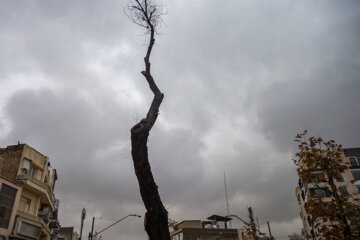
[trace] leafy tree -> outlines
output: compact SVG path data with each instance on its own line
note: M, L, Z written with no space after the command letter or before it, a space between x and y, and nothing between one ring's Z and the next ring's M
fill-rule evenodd
M359 232L349 224L359 222L360 211L359 208L359 198L353 194L341 194L341 189L337 188L335 181L342 181L341 173L348 169L348 165L344 162L342 146L337 144L332 140L325 142L321 137L312 137L306 138L307 130L302 133L296 135L295 140L298 144L298 152L296 153L297 159L294 159L300 179L305 184L312 184L322 190L320 194L312 193L305 206L305 210L310 215L309 223L316 230L307 238L322 239L359 239Z
M150 88L154 95L153 99L146 116L141 121L131 128L131 135L132 155L135 171L138 181L142 198L147 211L145 215L144 225L150 240L170 240L170 236L168 226L168 214L160 198L158 187L155 182L148 159L148 150L147 145L149 133L155 122L159 113L159 108L162 102L164 95L157 86L151 74L150 56L155 42L155 38L156 30L160 23L163 14L162 7L151 0L130 0L128 7L128 17L136 24L145 29L146 34L150 35L146 55L144 59L145 65L145 70L141 72L145 78Z

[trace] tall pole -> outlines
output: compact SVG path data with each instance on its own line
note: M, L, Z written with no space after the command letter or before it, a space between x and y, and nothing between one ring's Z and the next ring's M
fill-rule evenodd
M226 176L224 171L224 177L225 193L226 201L227 211L227 215L230 215L229 211L229 207L228 194L226 180ZM225 228L227 228L227 224L225 221ZM230 222L230 228L231 226L231 220Z
M82 240L82 235L83 227L83 223L86 216L86 211L84 207L82 210L81 216L81 220L80 235L79 240Z
M89 240L93 240L93 235L94 225L95 217L93 217L92 222L91 232L90 235Z
M267 223L269 232L270 238L272 240L272 236L269 222L268 220Z

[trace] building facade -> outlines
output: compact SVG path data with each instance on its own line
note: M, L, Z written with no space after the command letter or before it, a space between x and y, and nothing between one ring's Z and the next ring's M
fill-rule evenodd
M231 218L221 217L222 216L213 215L205 221L197 220L185 220L179 223L174 224L171 226L173 229L170 234L171 240L195 240L199 239L204 240L254 240L253 236L249 234L242 228L238 229L231 229L227 228L226 222L231 220ZM267 239L269 238L263 237L258 237L259 240Z
M0 240L6 239L10 235L13 228L13 225L16 215L17 206L19 205L21 192L22 189L20 185L3 177L0 176ZM0 160L0 169L1 167L1 158Z
M353 178L355 182L354 182L356 189L357 187L358 192L360 192L360 148L346 148L348 149L344 149L344 155L345 157L348 161L350 165L350 171Z
M4 237L8 239L17 239L32 240L37 239L46 240L55 239L58 232L59 226L57 218L58 206L59 202L55 199L54 192L55 183L57 179L56 169L52 169L48 158L31 147L25 144L16 144L18 145L9 146L5 148L0 148L0 157L2 160L0 167L0 176L20 186L19 199L15 199L13 209L16 213L12 223L12 227L11 234L7 233Z
M319 176L325 177L321 171L317 171L319 172L314 173L314 179L313 183L305 183L299 178L299 184L296 190L296 194L298 202L300 206L300 217L303 223L302 234L305 236L313 236L318 234L316 229L310 223L311 215L307 213L305 207L307 203L313 196L321 195L324 199L325 202L329 196L328 192L329 190L329 185L326 183L321 181L321 177ZM356 198L360 199L360 148L345 148L342 155L343 162L349 166L349 168L345 169L344 172L340 173L339 179L335 181L335 184L339 194L350 195L355 197L348 199L352 202Z
M74 227L61 227L59 231L59 233L58 240L78 240L79 238L78 232L74 231Z

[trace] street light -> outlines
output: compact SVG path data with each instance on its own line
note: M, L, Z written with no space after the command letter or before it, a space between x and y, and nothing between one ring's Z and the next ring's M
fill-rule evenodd
M228 215L225 217L234 217L241 221L245 224L247 225L249 223L247 222L241 218L236 215Z
M80 235L79 240L82 240L82 235L83 227L83 223L86 216L86 211L84 207L82 210L81 216L81 220Z
M95 237L106 230L120 222L127 218L131 216L133 217L137 217L141 218L141 216L136 214L130 214L118 220L107 227L98 232L94 235L93 236L94 222L95 217L93 217L92 230L89 237L89 240L93 240L93 237Z
M234 217L241 221L246 225L250 224L244 220L236 215L229 215L225 217ZM260 228L258 231L260 235L266 236L265 235L265 233L261 233L260 230ZM270 225L269 228L270 235L271 237Z

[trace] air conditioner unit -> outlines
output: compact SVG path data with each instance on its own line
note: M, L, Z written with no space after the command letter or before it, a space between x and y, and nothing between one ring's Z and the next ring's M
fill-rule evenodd
M42 208L38 213L39 216L46 216L49 212L49 207L47 206L43 206Z
M27 173L29 171L30 167L30 160L26 158L24 158L23 161L23 166L22 167L23 171L27 170Z

